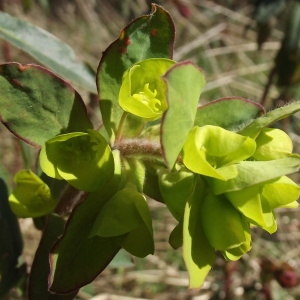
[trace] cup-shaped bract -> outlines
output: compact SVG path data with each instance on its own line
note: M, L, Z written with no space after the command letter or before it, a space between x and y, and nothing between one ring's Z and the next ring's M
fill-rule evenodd
M281 177L265 183L259 184L237 191L226 193L227 199L247 218L250 223L261 227L265 230L271 233L275 232L277 228L276 221L274 215L274 209L280 207L297 207L297 202L296 202L300 195L300 190L299 186L286 176Z
M227 180L237 176L237 170L234 164L235 164L248 158L255 152L256 144L254 140L248 137L240 135L217 126L209 125L199 127L194 127L190 132L183 148L183 162L187 168L196 173L222 180Z
M58 200L52 197L50 189L47 184L42 181L39 177L30 170L21 170L15 175L14 179L16 186L12 193L9 197L9 202L11 209L15 215L21 218L35 217L39 217L47 214L54 210L58 202Z
M293 147L292 141L288 135L283 131L279 129L271 128L264 128L260 133L256 139L257 148L253 156L254 159L263 161L283 158L288 156L292 153Z
M49 177L66 180L69 184L82 191L95 191L100 188L112 178L114 170L114 162L111 150L105 138L98 132L94 130L88 130L88 133L76 132L60 135L47 141L41 150L40 157L40 164L42 169Z
M165 110L167 109L166 86L164 82L161 78L171 66L175 64L175 62L169 59L159 58L150 58L152 59L147 59L134 64L125 72L122 79L122 83L119 94L119 104L122 108L125 111L135 115L146 119L150 121L160 118Z
M298 206L297 200L300 195L300 187L293 180L286 176L283 176L278 179L264 185L262 189L261 195L268 200L269 204L272 209L283 207L292 207L294 208Z
M256 225L271 233L276 231L277 227L273 212L267 200L261 197L261 192L263 185L255 185L242 190L226 193L227 199L232 203L234 207L238 210L248 219L249 223Z

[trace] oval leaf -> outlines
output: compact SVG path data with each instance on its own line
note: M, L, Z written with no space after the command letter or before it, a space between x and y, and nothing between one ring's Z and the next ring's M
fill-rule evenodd
M142 202L146 204L144 196L133 189L127 187L118 192L106 203L95 221L93 228L91 232L91 237L96 235L104 237L119 236L129 232L133 230L143 223L143 221L137 208L138 202L142 201Z
M70 132L79 131L85 131L93 126L87 115L86 108L79 94L68 84L60 78L48 70L40 66L32 65L23 65L16 63L0 64L0 119L11 132L28 143L38 147L44 144L44 142L57 135Z
M285 106L275 109L260 117L256 119L247 126L242 130L238 133L240 134L251 137L252 138L256 138L260 132L264 127L268 127L271 124L275 122L285 118L299 111L300 111L300 102L294 102Z
M167 94L168 108L163 116L161 128L161 142L164 158L169 168L172 169L183 146L189 132L194 124L197 107L201 91L205 84L203 72L191 62L183 62L175 65L164 75L163 79L165 80L167 87Z
M237 131L243 128L259 116L266 113L265 112L264 108L259 104L250 100L238 97L227 97L229 98L224 98L213 101L199 107L197 111L195 122L195 126L214 125L219 126L225 129L232 131Z
M213 191L215 195L220 194L227 192L241 190L248 187L271 180L276 179L282 176L296 172L299 170L300 162L300 157L297 155L291 155L290 157L276 160L266 161L243 161L236 165L238 172L238 176L232 179L225 181L214 179L207 178L209 181Z

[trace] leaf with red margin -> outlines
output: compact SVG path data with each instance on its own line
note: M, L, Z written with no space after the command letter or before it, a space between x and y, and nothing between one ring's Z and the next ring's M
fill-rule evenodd
M123 111L118 103L118 97L123 75L128 68L135 63L150 58L172 58L175 34L174 24L170 15L160 6L152 4L152 10L151 14L139 17L133 21L122 30L119 38L110 45L104 52L98 67L97 76L97 86L100 99L100 107L104 124L109 136L113 137L113 132L116 132ZM146 121L129 114L127 118L124 131L127 137L132 137L141 131Z
M64 295L55 295L49 292L48 287L48 276L50 271L49 258L49 252L52 247L54 243L57 239L63 232L65 224L65 220L57 215L48 215L47 223L43 231L43 235L38 248L35 255L30 274L28 291L28 295L30 300L73 300L77 293L77 290L70 294Z
M221 127L228 130L235 131L241 130L258 117L265 114L264 108L259 104L250 100L239 97L225 97L227 98L222 98L201 106L198 108L195 121L195 126L213 125Z
M166 83L167 89L168 110L164 113L161 126L161 142L164 158L169 168L172 169L190 131L194 124L200 94L205 84L205 79L202 70L191 62L187 61L173 65L162 78Z
M116 241L120 237L107 238L96 236L90 238L90 233L96 218L102 206L107 200L107 196L96 194L98 193L89 193L86 199L76 206L68 220L63 236L56 242L50 252L50 268L49 283L50 291L59 294L65 294L76 291L81 287L89 283L99 274L105 269L120 249Z
M26 65L22 65L17 63L9 63L0 65L0 119L9 130L15 135L26 142L34 146L39 147L47 140L59 134L67 133L77 131L86 131L86 129L93 127L91 122L87 115L86 108L83 101L78 93L65 81L50 71L40 66L30 64Z

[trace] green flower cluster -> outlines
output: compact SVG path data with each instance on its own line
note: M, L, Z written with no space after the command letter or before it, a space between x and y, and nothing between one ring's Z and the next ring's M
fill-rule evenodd
M197 206L197 213L199 220L196 231L204 233L197 236L203 248L206 243L206 250L212 253L206 253L207 261L202 261L200 269L208 271L212 263L215 249L219 251L229 260L237 260L245 253L251 249L251 242L250 227L256 225L271 233L275 232L277 228L274 209L281 207L288 207L293 208L298 206L297 200L300 194L299 186L286 176L286 166L293 164L294 159L298 160L299 156L292 153L292 143L287 134L278 129L264 128L255 139L232 132L216 126L208 125L201 127L194 127L190 132L183 148L182 159L186 168L201 177L196 180L200 186L198 194L193 195L194 199L185 206L184 219L190 217L192 208ZM184 221L189 228L183 231L183 239L185 242L185 235L193 235L188 219ZM189 269L188 254L184 254ZM193 287L193 278L190 283Z
M43 172L52 179L64 180L77 189L99 196L103 201L93 225L90 235L109 239L135 256L143 257L154 252L154 246L151 217L145 195L161 197L179 223L170 236L170 243L175 249L183 245L183 254L190 277L190 287L200 287L214 262L216 251L220 251L227 260L236 260L251 249L250 226L258 226L271 233L275 232L277 227L274 209L282 207L294 208L298 206L297 200L300 194L300 187L286 176L298 169L300 156L292 153L293 147L292 142L288 135L279 129L269 128L260 128L249 134L236 133L215 125L194 126L200 90L192 93L188 88L182 94L182 86L194 78L187 76L192 70L204 84L201 71L190 64L176 64L173 60L154 58L144 60L133 65L124 73L117 101L126 114L129 113L149 121L157 120L163 116L160 129L162 156L158 165L154 162L151 167L154 171L150 180L146 176L146 164L136 151L130 156L113 146L96 130L88 129L84 132L75 132L59 135L50 139L42 146L40 154L40 165ZM54 209L57 203L48 186L37 176L29 171L16 175L17 186L10 198L11 207L19 217L34 217L49 213ZM174 121L179 123L175 134L173 129ZM172 139L178 135L180 142L173 143ZM177 120L183 112L183 120ZM162 158L167 164L162 167ZM118 136L118 142L122 141L122 136Z

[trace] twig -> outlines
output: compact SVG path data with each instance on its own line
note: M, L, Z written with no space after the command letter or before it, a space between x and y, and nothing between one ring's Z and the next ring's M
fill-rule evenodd
M269 91L273 81L274 77L276 73L276 67L274 66L271 71L268 78L268 81L264 89L264 92L262 97L260 103L263 107L264 105L265 107L267 95Z

